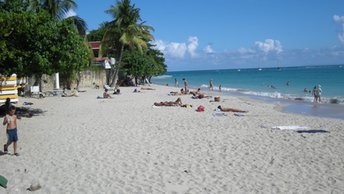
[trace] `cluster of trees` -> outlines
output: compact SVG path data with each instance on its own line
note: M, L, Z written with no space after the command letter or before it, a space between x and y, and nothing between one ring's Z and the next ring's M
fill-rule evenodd
M66 13L71 10L75 9L77 6L74 0L0 0L0 74L5 75L9 75L16 72L19 77L29 77L34 76L39 83L43 74L50 75L59 71L63 83L66 87L72 80L76 79L79 72L90 65L90 61L92 53L88 45L87 41L102 40L102 45L101 51L103 56L112 57L116 58L116 64L112 66L107 75L108 84L114 86L117 80L122 81L129 77L139 80L162 74L166 72L166 67L163 54L158 50L154 49L154 45L148 43L154 39L151 33L153 28L147 25L141 20L140 13L140 9L135 7L130 0L117 0L116 5L112 6L106 12L112 16L114 20L101 24L98 30L93 30L86 37L86 24L82 19L76 16L66 18Z
M116 59L116 63L111 69L107 75L108 84L113 86L116 82L117 79L120 83L127 78L135 78L136 85L138 80L138 79L143 80L146 78L150 79L153 76L165 73L167 68L163 54L158 50L154 49L154 45L148 43L153 40L153 36L150 32L154 30L151 26L145 25L140 16L140 9L134 6L136 4L131 4L131 0L123 0L117 1L116 5L112 6L105 12L114 17L112 21L102 24L99 29L91 31L88 36L89 41L101 40L101 51L103 56L113 57Z
M77 77L77 73L79 72L90 64L91 51L85 39L86 26L84 21L76 16L67 18L65 16L68 10L77 8L75 2L71 0L0 0L0 7L0 73L7 76L16 73L18 77L29 77L33 76L37 79L35 84L39 84L43 74L50 75L59 71L61 79L63 85L67 86Z

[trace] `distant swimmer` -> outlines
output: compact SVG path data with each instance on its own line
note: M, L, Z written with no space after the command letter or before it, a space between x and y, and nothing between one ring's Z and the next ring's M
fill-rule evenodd
M304 90L304 93L308 93L308 92L307 88L304 88L303 92Z
M269 88L275 89L277 88L273 85L268 85Z
M286 84L288 87L290 83L289 79L286 83Z

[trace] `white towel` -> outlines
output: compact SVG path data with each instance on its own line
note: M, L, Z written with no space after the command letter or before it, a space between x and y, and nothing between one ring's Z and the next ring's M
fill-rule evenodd
M290 125L292 126L276 126L272 127L272 129L287 130L304 130L309 128L305 126Z

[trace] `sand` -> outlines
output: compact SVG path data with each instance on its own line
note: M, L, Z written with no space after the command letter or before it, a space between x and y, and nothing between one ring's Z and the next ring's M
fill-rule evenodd
M99 95L103 95L101 90L87 88L87 92L80 93L80 97L47 97L43 99L21 98L18 106L23 106L23 102L33 102L30 107L44 110L43 114L18 121L19 139L18 143L20 156L6 155L0 156L0 174L8 179L8 189L0 188L0 193L32 193L26 190L31 184L42 185L35 193L191 193L344 193L344 120L304 116L280 112L278 106L242 97L221 96L221 102L209 102L209 99L193 99L189 96L181 96L183 103L193 104L193 108L170 107L152 107L154 102L174 100L178 97L166 95L171 91L177 91L176 88L152 85L157 90L144 90L140 93L132 93L134 88L121 88L122 94L109 99L95 99ZM298 133L294 130L278 130L271 127L288 125L306 126L310 129L321 129L330 133ZM223 116L213 116L214 110L220 104L225 107L237 108L250 111L242 116L235 116L233 112ZM6 139L4 126L0 134L0 145L4 144ZM204 113L194 111L199 104L205 107ZM14 152L11 146L8 151Z

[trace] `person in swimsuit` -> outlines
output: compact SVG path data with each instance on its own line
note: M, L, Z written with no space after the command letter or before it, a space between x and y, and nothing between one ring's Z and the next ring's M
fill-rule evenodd
M181 106L183 105L180 98L176 98L178 99L175 101L171 101L159 102L155 102L154 105L157 106Z
M104 93L103 94L103 98L111 98L110 94L108 93L108 89L105 89Z
M240 109L228 108L224 108L220 106L216 107L223 112L235 112L246 113L249 111L238 110Z
M209 82L209 88L212 92L213 90L213 82L212 78Z
M13 142L14 154L14 155L18 156L19 155L17 152L17 143L18 139L17 130L17 117L15 114L16 109L15 106L11 106L9 112L8 110L8 114L4 117L3 124L3 125L7 125L6 130L6 132L8 137L8 141L7 142L4 146L4 152L7 153L8 151L8 146L12 144Z

